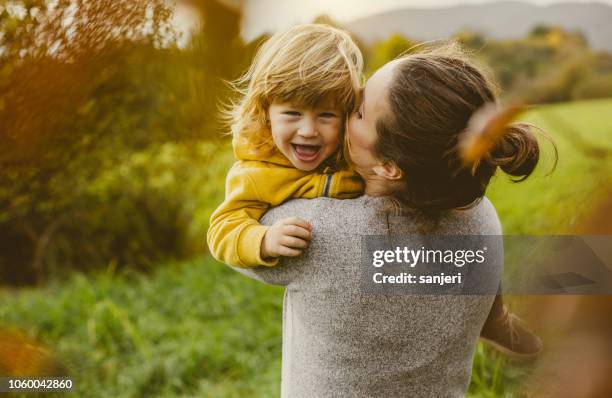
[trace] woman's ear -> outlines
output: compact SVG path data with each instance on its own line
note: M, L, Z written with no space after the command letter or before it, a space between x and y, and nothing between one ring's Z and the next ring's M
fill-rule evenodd
M403 178L403 173L401 169L392 161L386 161L376 166L374 166L373 171L378 175L388 180L399 180Z

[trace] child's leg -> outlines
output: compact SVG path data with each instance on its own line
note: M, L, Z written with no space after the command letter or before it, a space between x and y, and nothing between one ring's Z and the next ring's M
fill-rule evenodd
M504 312L503 297L499 292L496 296L484 326L483 325L483 330L489 325L494 324L494 321L502 316Z
M522 326L522 321L514 315L508 312L503 303L503 295L497 294L489 314L479 336L498 350L510 356L527 358L536 356L542 349L543 345L540 339Z

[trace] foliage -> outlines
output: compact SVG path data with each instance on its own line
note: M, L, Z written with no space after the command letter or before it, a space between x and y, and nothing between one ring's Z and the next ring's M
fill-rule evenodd
M407 52L414 47L417 43L405 38L399 34L394 34L387 39L374 45L369 51L367 59L366 72L368 76L372 74L389 61Z
M527 37L520 39L492 40L477 32L467 31L457 33L452 39L457 40L472 53L477 60L491 68L500 84L504 97L515 100L519 99L531 103L540 103L561 102L580 99L612 97L610 82L612 78L612 54L603 52L597 53L590 49L583 35L578 32L569 32L557 27L537 26ZM383 65L409 49L418 50L413 41L398 34L396 34L373 45L368 54L367 71L369 75Z
M101 193L99 181L143 155L152 162L141 169L155 170L156 151L164 152L164 143L174 143L189 148L202 148L198 143L204 138L213 139L220 132L216 115L219 98L228 96L221 79L235 76L253 49L244 46L238 37L238 15L214 2L205 2L203 10L211 21L194 34L189 47L183 50L175 47L176 35L169 26L170 10L163 0L105 2L61 1L52 7L41 1L0 3L0 25L5 33L0 38L0 167L0 240L9 248L0 255L0 281L10 279L12 283L43 282L49 268L87 267L114 262L143 269L163 257L189 255L183 235L190 229L185 221L187 204L177 202L193 192L179 189L162 193L153 186L141 187L157 180L149 173L132 175L130 180ZM197 154L191 157L198 172L189 175L206 179L205 165L210 159ZM179 171L182 160L177 159L169 168L177 176L187 170ZM125 188L137 185L141 190Z
M480 45L469 42L465 43L476 52L476 56L494 70L502 86L505 96L533 103L563 102L578 99L612 96L612 91L595 96L588 96L588 91L582 91L579 97L577 88L593 77L612 77L612 71L605 69L606 59L590 49L583 35L579 32L569 32L558 27L538 26L526 37L521 39L494 41L488 39L485 44Z
M575 85L572 92L572 98L577 99L605 98L609 97L612 92L612 73L610 74L599 74L587 76Z
M5 240L16 242L20 250L10 251L7 261L14 262L17 267L26 268L28 263L42 278L42 261L47 247L65 220L75 218L75 198L82 195L85 183L100 170L114 163L120 148L141 144L149 129L148 119L130 109L151 109L154 104L151 93L154 88L142 80L151 69L148 55L169 36L168 18L172 15L162 1L79 2L61 1L55 3L30 1L7 3L2 16L3 37L1 42L2 82L0 120L0 166L3 170L0 180L0 236ZM131 129L132 135L116 135L122 125Z
M150 146L145 150L127 154L126 158L112 167L101 169L94 178L68 182L80 185L69 187L65 181L49 181L60 197L63 191L72 188L75 192L70 198L70 216L60 216L61 224L55 231L53 239L45 249L45 273L56 273L73 269L87 269L111 266L116 267L130 266L142 270L150 270L155 263L167 258L179 258L202 252L203 242L210 215L216 204L221 202L224 176L233 159L228 148L204 143L188 146L184 144L168 143L157 146ZM7 283L20 283L35 270L26 269L17 261L3 260L0 275ZM3 253L22 254L5 241L0 244L7 249Z

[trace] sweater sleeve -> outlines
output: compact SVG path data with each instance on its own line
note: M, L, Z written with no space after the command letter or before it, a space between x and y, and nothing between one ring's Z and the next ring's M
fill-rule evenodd
M264 267L262 266L246 268L231 267L231 268L249 278L261 282L272 285L283 286L287 286L295 279L296 275L299 275L299 271L294 267L289 268L286 264L285 265L282 258L278 266L272 267Z
M260 246L268 227L261 225L258 221L271 205L260 198L255 185L249 173L248 168L243 168L238 161L229 171L226 182L226 193L224 202L215 210L211 217L210 224L207 234L207 241L209 249L214 258L229 265L240 267L251 267L259 265L272 266L276 265L278 259L268 260L261 258Z

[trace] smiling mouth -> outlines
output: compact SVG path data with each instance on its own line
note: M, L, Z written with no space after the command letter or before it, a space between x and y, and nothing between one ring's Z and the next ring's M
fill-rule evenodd
M315 145L311 145L291 144L294 150L296 157L301 161L305 162L309 162L315 160L318 156L322 146Z

